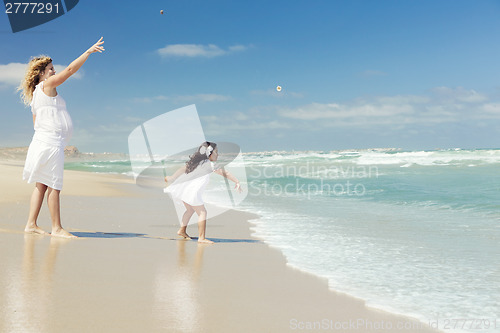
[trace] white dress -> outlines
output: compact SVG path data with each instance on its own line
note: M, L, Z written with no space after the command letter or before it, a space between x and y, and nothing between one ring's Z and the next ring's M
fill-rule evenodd
M196 169L189 173L185 173L180 176L170 185L165 190L165 192L170 194L174 200L185 202L192 206L199 206L204 204L203 197L203 193L209 181L211 173L216 170L215 164L207 159L200 164Z
M64 149L72 135L73 127L71 119L66 109L66 104L63 98L59 94L54 97L47 96L43 90L43 82L40 82L35 88L31 105L33 115L36 115L34 127L35 132L31 143L29 147L23 173L23 179L30 183L37 182L42 183L56 190L61 190L63 185L64 155Z

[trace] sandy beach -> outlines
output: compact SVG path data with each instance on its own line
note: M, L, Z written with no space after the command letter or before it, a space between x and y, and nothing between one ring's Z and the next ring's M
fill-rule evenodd
M174 207L166 195L141 190L127 177L71 171L65 171L65 183L61 198L63 227L81 238L69 240L23 233L28 211L28 202L33 186L22 181L22 162L5 158L0 163L0 248L3 263L0 275L0 332L279 332L302 331L363 332L431 332L429 325L404 317L366 307L363 301L330 290L325 280L289 267L281 253L251 235L251 221L259 216L232 210L208 221L207 237L216 242L212 245L200 245L195 241L184 241L174 237L178 224ZM40 227L50 232L50 217L45 203L39 219ZM196 224L187 229L196 236Z

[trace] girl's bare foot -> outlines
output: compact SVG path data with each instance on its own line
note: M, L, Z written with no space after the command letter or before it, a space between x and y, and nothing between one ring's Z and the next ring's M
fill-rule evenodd
M185 239L190 239L188 240L192 239L185 231L181 230L180 229L177 233L177 234Z
M209 244L213 244L214 242L205 238L201 239L200 237L198 240L198 243Z
M43 230L36 225L27 225L24 231L27 233L37 234L44 235L49 234Z
M52 231L51 235L55 237L70 238L76 238L78 237L74 235L61 228L61 229L56 230L52 230Z

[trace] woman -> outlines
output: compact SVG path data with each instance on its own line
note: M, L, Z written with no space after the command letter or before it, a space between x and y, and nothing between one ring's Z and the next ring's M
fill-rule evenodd
M73 128L71 119L66 110L66 103L55 89L62 84L82 66L91 54L97 52L101 53L105 50L102 45L104 42L102 37L97 42L60 73L56 74L51 58L44 56L37 57L30 60L26 74L19 88L24 103L31 106L35 133L29 147L23 172L23 179L30 183L37 183L31 197L29 217L25 229L26 233L48 234L37 226L37 220L45 194L47 192L47 201L52 221L52 236L71 238L76 237L62 228L60 216L60 193L63 184L64 150L72 134Z
M184 205L186 210L182 217L181 226L177 234L186 239L192 239L186 232L188 223L195 211L198 216L199 243L214 243L205 238L207 213L202 196L205 189L209 181L210 174L214 172L229 179L235 183L235 189L241 192L241 187L238 179L228 172L216 168L214 163L218 157L218 152L217 145L212 142L204 142L186 163L186 165L177 170L174 175L165 177L165 181L172 184L166 188L166 192L170 193L174 199L181 200Z

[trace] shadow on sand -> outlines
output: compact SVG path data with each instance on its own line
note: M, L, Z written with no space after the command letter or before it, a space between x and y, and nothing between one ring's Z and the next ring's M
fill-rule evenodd
M215 243L261 243L263 242L259 240L247 239L230 239L212 238L210 237L206 239L208 239L214 242ZM198 241L198 237L192 237L192 241Z
M116 238L150 238L155 239L157 238L162 239L182 241L190 241L188 240L178 239L174 239L159 237L150 236L146 234L130 233L122 233L100 232L91 232L87 231L85 232L72 232L72 234L80 238L103 238L107 239ZM207 238L215 243L263 243L259 240L249 239L234 239L212 238ZM192 237L191 241L197 241L199 237Z
M127 233L116 233L96 232L72 232L72 234L78 237L85 238L134 238L147 236L145 234Z

